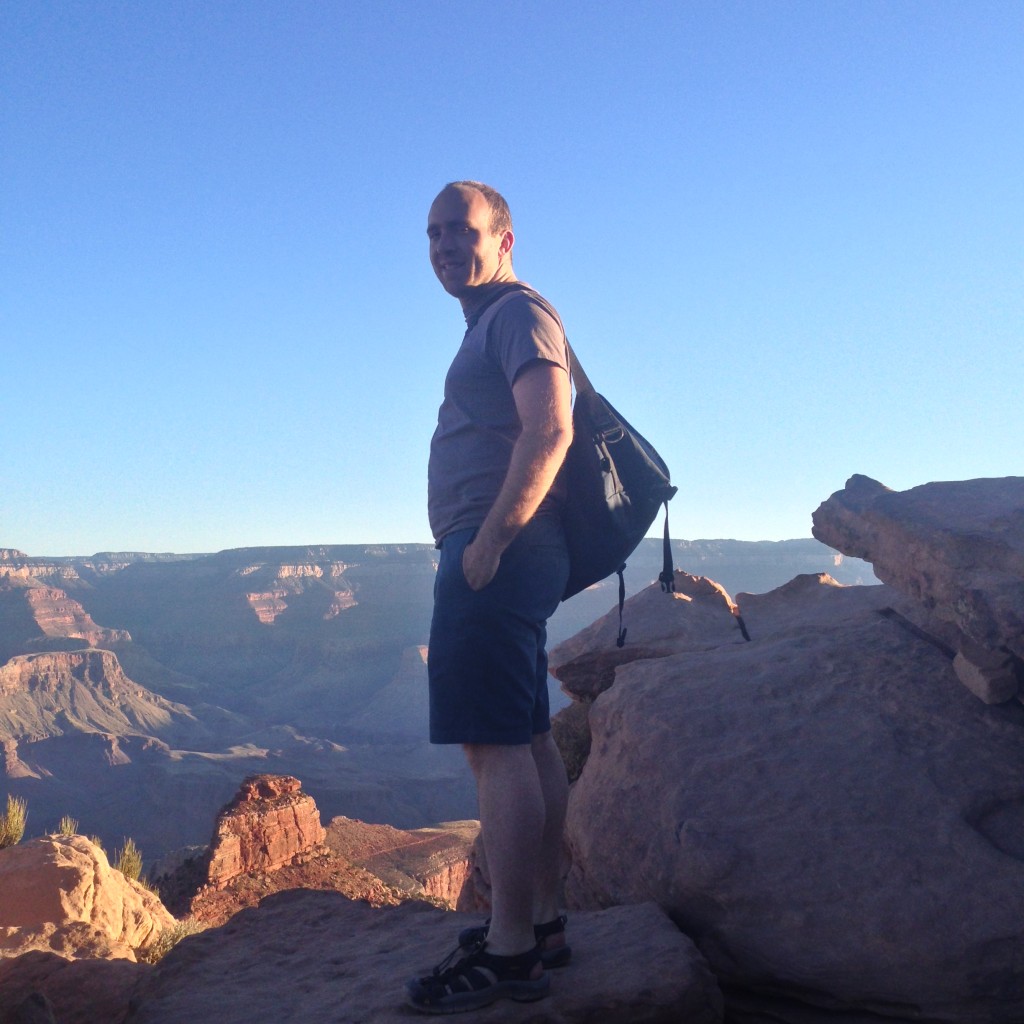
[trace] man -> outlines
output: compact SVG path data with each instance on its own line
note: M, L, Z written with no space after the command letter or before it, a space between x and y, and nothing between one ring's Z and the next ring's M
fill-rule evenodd
M548 966L560 966L570 959L558 899L567 789L565 768L549 731L545 624L564 592L568 569L556 478L572 436L572 421L567 349L561 324L552 306L516 278L512 265L513 233L507 203L494 189L475 181L447 184L431 205L427 227L431 265L444 288L461 302L468 329L449 371L431 449L428 476L428 508L432 531L440 550L429 651L431 742L462 744L477 783L482 840L492 888L492 914L485 927L464 930L459 939L464 958L408 985L410 1003L424 1012L445 1013L482 1007L502 997L528 1001L548 994Z

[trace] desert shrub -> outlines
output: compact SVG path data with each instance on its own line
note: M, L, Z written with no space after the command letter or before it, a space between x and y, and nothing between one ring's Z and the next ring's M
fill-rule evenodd
M178 921L172 926L161 932L154 942L136 951L137 959L141 962L155 964L165 957L175 945L185 938L202 932L206 926L191 916Z
M114 866L118 870L126 877L136 881L140 878L142 866L142 855L132 838L127 838L122 848L116 852Z
M67 837L76 835L78 834L79 822L68 815L64 815L61 819L58 826L57 834Z
M135 881L145 889L154 895L163 902L163 894L161 888L155 881L148 877L141 875Z
M10 847L20 842L24 835L27 812L27 802L23 799L8 795L7 800L6 812L0 819L0 848Z
M106 855L106 851L102 841L99 836L90 836L88 840L102 852Z

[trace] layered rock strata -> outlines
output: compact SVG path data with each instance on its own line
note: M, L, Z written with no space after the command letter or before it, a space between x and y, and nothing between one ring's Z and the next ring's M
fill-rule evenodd
M67 733L95 733L116 735L142 735L164 732L171 727L191 722L192 716L186 707L153 694L127 677L114 653L106 650L83 649L75 651L16 656L0 666L0 741L34 741Z

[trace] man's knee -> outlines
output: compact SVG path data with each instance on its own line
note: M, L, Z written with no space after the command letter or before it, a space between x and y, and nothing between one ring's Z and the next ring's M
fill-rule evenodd
M464 744L463 749L469 765L475 776L479 778L481 774L492 771L501 771L513 766L524 758L532 758L532 748L530 744L515 745L497 744Z

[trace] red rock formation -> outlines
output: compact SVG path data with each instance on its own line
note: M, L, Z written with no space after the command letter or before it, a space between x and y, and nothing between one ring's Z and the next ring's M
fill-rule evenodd
M233 801L222 810L218 818L211 847L207 876L208 884L221 890L233 879L245 874L273 872L302 858L323 852L326 833L320 822L319 811L311 796L301 793L301 782L294 777L263 774L247 778Z
M24 591L26 600L42 632L49 637L68 637L82 640L90 646L98 646L102 644L130 640L129 631L103 628L97 625L77 601L69 597L65 591L49 587L30 587Z
M29 577L29 567L16 566L0 566L0 615L6 635L2 646L7 653L21 653L46 641L80 641L83 646L98 647L131 640L129 632L123 629L111 629L99 626L77 600L68 596L65 590L44 585ZM77 579L77 573L71 568L70 573Z
M468 885L473 875L473 848L480 829L477 821L447 822L436 826L412 830L400 830L387 825L371 824L341 816L331 819L328 830L328 844L331 852L358 867L364 868L401 892L416 896L427 896L454 909L472 909L478 902L472 884Z
M248 591L245 595L246 601L262 624L271 625L297 601L304 602L308 615L310 598L317 609L316 617L328 622L345 610L355 606L357 602L351 588L338 589L329 582L339 580L349 567L346 562L325 560L315 562L290 564L276 563L259 563L248 565L236 570L235 575L263 584L264 589Z
M286 598L290 592L282 588L266 592L252 592L246 594L246 600L260 622L267 625L273 624L277 616L284 612L287 608Z

